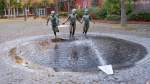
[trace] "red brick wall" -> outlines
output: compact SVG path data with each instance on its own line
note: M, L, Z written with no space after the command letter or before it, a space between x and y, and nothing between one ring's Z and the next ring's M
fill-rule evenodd
M102 7L104 0L98 0L98 7ZM88 0L89 2L88 6L91 7L92 7L92 2L93 4L92 0Z
M83 6L84 0L77 0L76 1L76 7L79 8L84 8L84 4ZM92 2L93 4L92 0L86 0L84 1L87 1L87 5L88 7L92 7ZM100 8L103 4L104 0L98 0L98 5Z
M80 9L81 7L82 9L82 0L76 0L76 7Z
M104 0L99 0L100 6L101 8L103 6L104 2Z
M92 2L93 1L89 0L88 5L88 7L91 7L92 6Z

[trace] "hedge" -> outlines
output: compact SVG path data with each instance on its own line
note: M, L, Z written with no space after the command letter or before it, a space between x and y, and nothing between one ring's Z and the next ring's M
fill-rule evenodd
M150 21L150 13L142 12L140 13L133 13L129 15L128 16L128 20L132 20L143 21Z

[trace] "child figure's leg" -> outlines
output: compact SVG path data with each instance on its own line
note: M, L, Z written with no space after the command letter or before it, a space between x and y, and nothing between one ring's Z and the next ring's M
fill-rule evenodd
M74 23L73 28L72 36L74 36L76 28L76 23L75 25Z
M54 30L55 39L57 36L55 31Z
M83 34L85 34L86 28L86 24L84 24L83 29Z
M89 28L89 24L86 24L85 27L85 36L87 33Z
M53 32L55 36L55 39L57 37L55 27L53 27Z
M72 37L72 28L73 28L71 24L70 26L70 37Z

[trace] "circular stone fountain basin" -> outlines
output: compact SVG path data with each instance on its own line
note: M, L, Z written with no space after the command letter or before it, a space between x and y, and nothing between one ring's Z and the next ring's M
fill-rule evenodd
M121 39L104 36L95 35L91 35L86 37L82 36L76 36L75 38L71 39L66 38L62 37L63 38L53 39L51 40L49 37L41 38L22 43L13 48L9 51L9 55L11 58L13 62L20 64L28 64L33 63L31 64L36 64L47 67L51 67L57 71L62 71L81 72L85 72L96 71L98 70L97 66L109 65L109 64L113 65L114 70L115 69L120 69L134 66L136 62L137 62L146 56L147 52L144 46L140 45L140 44L125 40Z

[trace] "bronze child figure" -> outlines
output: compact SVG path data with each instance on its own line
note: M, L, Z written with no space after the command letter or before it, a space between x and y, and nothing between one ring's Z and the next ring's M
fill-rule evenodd
M51 11L51 15L48 17L47 24L47 26L49 22L51 19L51 24L53 32L54 32L55 38L57 37L56 32L59 32L58 26L59 24L59 19L56 13L54 12L56 11Z
M70 37L73 37L75 33L76 27L76 20L77 20L81 23L76 13L76 9L72 9L72 13L68 16L67 20L62 24L65 24L68 20L70 23Z
M83 24L84 22L83 27L83 34L86 35L90 26L90 21L92 21L92 18L89 14L89 13L88 9L85 9L84 12L84 14L81 21ZM94 24L96 23L94 22L93 22Z

